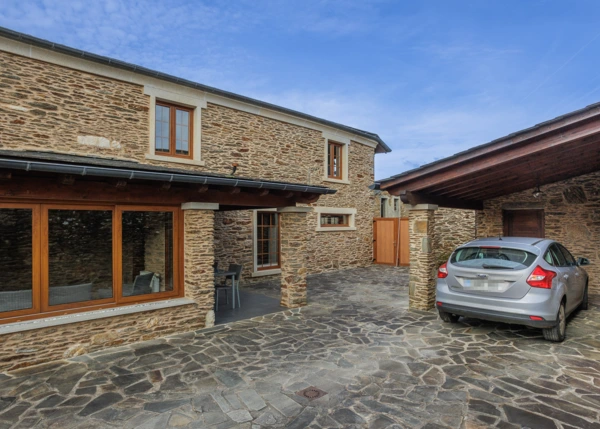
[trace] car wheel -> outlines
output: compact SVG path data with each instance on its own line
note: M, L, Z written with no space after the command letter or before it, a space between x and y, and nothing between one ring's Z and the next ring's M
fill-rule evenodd
M566 324L565 305L564 300L560 306L557 316L557 323L553 328L547 328L543 329L543 335L545 339L554 342L561 342L565 340L566 334Z
M440 318L445 322L448 323L457 323L459 319L460 316L455 314L449 313L443 311L439 311Z
M587 283L584 290L583 299L580 305L580 310L588 310L589 304L588 290L588 286Z

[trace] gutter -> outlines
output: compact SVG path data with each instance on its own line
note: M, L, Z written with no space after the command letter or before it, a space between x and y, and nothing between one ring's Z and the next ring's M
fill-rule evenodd
M199 175L191 175L172 173L166 173L114 168L78 165L33 161L18 160L6 158L0 158L0 168L28 171L46 172L84 176L107 177L130 180L145 180L166 182L187 183L202 185L213 185L260 189L278 190L320 194L333 194L338 191L326 187L272 182L267 181L219 177Z
M189 87L224 97L276 111L342 130L377 142L381 149L376 152L390 153L391 149L377 134L357 129L286 108L244 96L191 81L133 64L58 44L9 29L4 27L0 27L0 36L34 46L90 61L148 76L180 85Z

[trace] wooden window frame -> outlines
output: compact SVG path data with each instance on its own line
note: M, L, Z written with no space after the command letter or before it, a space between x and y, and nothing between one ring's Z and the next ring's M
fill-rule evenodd
M13 203L5 202L0 203L0 209L32 209L32 308L0 313L0 325L4 324L64 315L109 308L115 308L125 305L155 301L184 296L183 278L184 266L183 229L182 212L179 206L157 206L106 204L101 205L87 204L66 204L33 202L29 203L17 202ZM112 233L113 241L112 245L113 297L74 303L49 306L49 298L48 211L53 209L72 210L112 210ZM173 291L168 291L122 298L122 213L127 211L160 211L173 213Z
M256 211L256 246L255 265L257 271L265 271L272 270L281 269L281 241L280 216L278 212L272 211ZM267 240L260 238L259 232L263 226L271 226L269 225L259 224L259 220L263 214L274 215L277 220L277 265L263 266L259 266L258 262L258 258L259 254L264 255L264 253L259 251L260 243ZM270 252L266 254L270 256Z
M350 227L350 218L351 214L339 213L320 213L319 216L319 223L320 227L324 228L335 227ZM337 217L342 216L344 217L346 222L342 224L325 224L321 223L321 219L327 216L333 216Z
M344 144L331 141L328 141L328 151L327 166L328 178L333 179L339 180L343 180L343 171L344 165L343 161L344 153ZM338 171L337 176L335 173L334 163L335 155L335 148L339 148Z
M193 142L194 108L157 100L154 107L156 111L156 106L166 107L170 108L169 127L169 150L168 152L157 150L156 145L156 131L153 144L154 146L154 151L155 155L187 159L193 159ZM176 154L176 111L178 110L189 112L189 126L188 147L189 149L188 154ZM156 130L156 124L157 118L155 113L154 126Z
M0 324L5 323L2 319L28 318L32 315L36 316L41 310L41 292L41 268L38 262L41 258L41 208L39 204L7 203L0 203L0 209L31 209L32 211L32 302L32 307L27 309L16 310L0 313Z

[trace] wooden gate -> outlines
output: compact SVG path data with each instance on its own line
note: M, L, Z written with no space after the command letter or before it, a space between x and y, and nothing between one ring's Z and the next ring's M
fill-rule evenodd
M377 264L409 266L409 260L408 218L375 218L373 227L374 235L374 262Z

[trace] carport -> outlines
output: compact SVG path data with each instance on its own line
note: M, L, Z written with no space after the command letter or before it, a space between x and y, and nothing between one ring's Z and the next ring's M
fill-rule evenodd
M591 265L586 268L590 276L590 292L599 292L600 266L598 262L600 253L600 102L446 158L380 181L380 189L399 196L409 209L410 261L409 303L411 308L428 309L434 307L437 263L438 255L433 247L435 231L435 210L441 207L476 211L476 237L505 235L543 237L560 241L578 257L583 256L590 259Z

